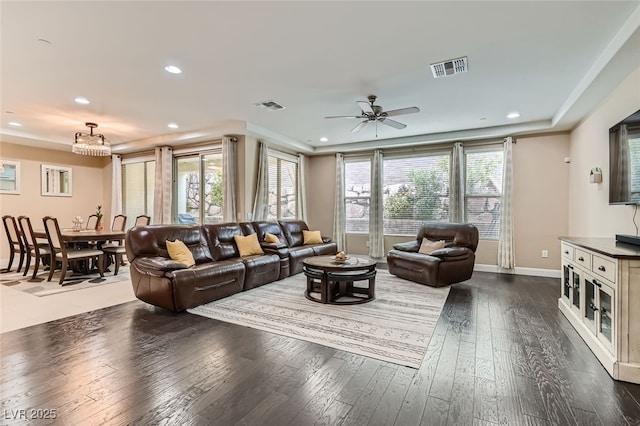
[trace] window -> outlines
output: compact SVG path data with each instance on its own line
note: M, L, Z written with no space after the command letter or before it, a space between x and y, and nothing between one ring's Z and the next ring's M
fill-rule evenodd
M383 235L414 236L417 229L425 222L449 222L451 217L450 188L452 154L449 148L437 148L431 151L409 154L392 154L384 156L382 169ZM500 210L502 198L503 149L498 144L489 146L464 148L463 182L459 186L464 189L464 200L461 207L463 220L476 225L481 239L498 239L500 230ZM351 234L369 234L369 212L371 200L371 158L351 158L344 159L345 175L345 232Z
M449 216L448 203L450 153L436 153L436 154L407 157L383 158L383 185L384 227L383 231L385 235L415 235L416 230L423 221L447 221ZM369 233L369 214L371 190L371 159L345 159L345 212L347 233Z
M445 222L449 220L449 186L450 154L447 152L416 156L396 158L383 158L383 185L384 225L383 234L388 235L414 235L422 223L426 221L441 221Z
M465 174L466 178L465 189L465 220L472 223L478 228L480 238L497 240L499 236L500 224L500 213L502 190L503 152L501 148L474 150L470 149L465 151Z
M268 156L268 203L269 207L267 220L290 219L294 219L298 217L298 202L297 198L298 180L298 169L297 158L288 156L274 154Z
M142 215L148 215L151 219L151 224L153 222L155 169L155 161L139 161L141 162L122 163L122 184L123 206L123 214L127 216L127 223L131 226L134 222L136 217Z
M371 159L365 159L351 160L345 159L344 167L345 169L345 203L346 233L369 233L369 214L371 187Z
M174 201L175 221L180 224L208 224L221 223L223 219L223 184L222 165L223 161L221 152L209 152L211 153L196 154L180 156L175 158L175 180Z

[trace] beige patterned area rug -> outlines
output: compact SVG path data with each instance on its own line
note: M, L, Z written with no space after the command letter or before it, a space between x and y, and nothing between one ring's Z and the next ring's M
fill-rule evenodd
M110 272L104 272L104 277L100 277L98 273L85 275L76 273L68 272L64 281L64 285L59 285L60 271L56 270L51 281L47 281L49 272L40 270L35 279L32 279L33 266L30 268L27 276L23 276L22 272L16 273L14 264L14 271L0 274L0 284L40 297L85 289L91 287L108 285L130 280L128 265L120 267L117 277L113 275L113 266L111 266Z
M304 340L381 360L415 368L420 367L432 334L449 292L449 287L434 288L407 281L389 274L387 270L377 270L375 301L357 305L326 305L310 301L305 298L306 278L304 274L300 274L188 310L190 313Z

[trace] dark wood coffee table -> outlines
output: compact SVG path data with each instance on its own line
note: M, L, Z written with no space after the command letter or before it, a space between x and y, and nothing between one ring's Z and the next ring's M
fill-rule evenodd
M348 305L369 302L375 298L375 287L376 261L353 256L342 262L336 261L334 256L314 256L303 260L303 270L307 278L307 288L305 292L306 298L316 302L328 304L341 304ZM367 282L363 285L356 285L357 282Z

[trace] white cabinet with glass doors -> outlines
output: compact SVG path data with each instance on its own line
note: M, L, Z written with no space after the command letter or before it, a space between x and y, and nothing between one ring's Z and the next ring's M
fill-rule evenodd
M608 239L591 239L562 237L561 247L562 259L560 298L558 304L559 308L613 378L640 384L640 248L621 247Z

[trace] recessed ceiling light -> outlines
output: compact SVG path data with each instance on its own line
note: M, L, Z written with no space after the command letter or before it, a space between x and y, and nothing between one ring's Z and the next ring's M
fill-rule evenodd
M320 140L322 142L327 142L328 140L328 138L326 137L321 137Z
M178 74L182 73L182 70L178 67L173 65L169 65L164 68L167 72L174 74Z
M90 102L87 98L80 96L76 97L75 96L74 100L76 103L84 105L90 104Z
M512 112L507 115L507 118L512 119L520 117L520 114L517 112Z
M10 125L16 127L21 127L22 125L21 123L13 121L12 121L8 123Z
M169 128L173 129L177 129L179 126L175 123L170 123L166 126Z

